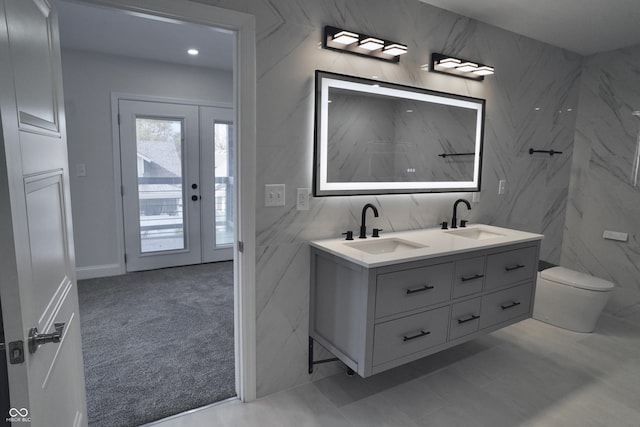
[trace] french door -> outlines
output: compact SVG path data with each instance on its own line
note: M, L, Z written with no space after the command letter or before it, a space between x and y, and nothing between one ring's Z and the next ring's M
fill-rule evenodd
M126 262L127 272L232 259L233 241L233 110L228 108L120 99L118 103L121 153L122 188Z

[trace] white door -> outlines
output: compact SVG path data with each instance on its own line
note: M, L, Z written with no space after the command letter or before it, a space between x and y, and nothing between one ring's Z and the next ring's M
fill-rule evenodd
M11 410L0 417L12 417L17 425L26 420L33 426L86 426L87 422L72 230L66 138L57 19L50 2L45 0L0 0L0 113L2 125L0 159L0 240L1 244L0 267L2 274L0 290L7 351Z
M126 262L127 272L232 259L233 247L233 198L232 162L233 134L232 109L207 107L192 105L122 99L118 101Z

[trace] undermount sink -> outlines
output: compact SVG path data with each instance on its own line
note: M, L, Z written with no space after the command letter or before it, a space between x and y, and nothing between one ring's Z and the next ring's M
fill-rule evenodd
M343 243L347 246L371 254L384 254L417 249L426 247L426 246L405 240L396 238L389 238L389 239L361 241L350 243Z
M491 239L499 237L504 237L504 235L490 231L480 228L470 228L468 229L459 229L447 231L445 233L470 239L479 240L484 240Z

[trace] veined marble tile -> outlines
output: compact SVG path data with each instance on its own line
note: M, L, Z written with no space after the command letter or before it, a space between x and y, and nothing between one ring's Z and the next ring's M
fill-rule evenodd
M640 207L637 202L640 189L631 184L631 170L640 124L640 119L632 117L631 112L640 109L640 89L637 84L640 77L640 46L594 55L585 59L581 81L579 112L576 127L576 140L571 176L571 181L562 252L562 262L569 266L612 280L617 286L640 291L640 249L637 223ZM602 239L603 230L629 232L629 242L616 242Z
M264 395L309 381L306 364L308 323L309 273L308 240L335 237L347 230L358 230L362 205L371 202L380 208L380 218L367 217L369 227L377 226L386 232L437 226L442 221L451 219L453 202L460 197L471 199L471 193L311 198L309 211L295 211L295 188L311 188L313 168L314 73L316 69L370 78L376 74L381 80L487 99L481 196L470 212L460 213L469 220L545 233L544 256L553 260L558 258L565 207L563 199L569 178L570 154L552 159L531 158L527 151L530 146L571 151L574 135L573 119L565 109L576 107L581 60L579 56L414 0L385 1L381 0L198 0L206 3L255 15L257 36L257 213L257 256L256 275L258 344L257 349L259 395ZM320 49L322 27L328 24L408 44L409 52L396 64ZM428 62L431 52L448 53L495 66L496 74L478 82L424 71L419 67ZM280 208L264 208L264 184L286 184L287 206ZM507 194L499 197L497 190L499 179L507 179ZM313 378L323 374L323 366Z

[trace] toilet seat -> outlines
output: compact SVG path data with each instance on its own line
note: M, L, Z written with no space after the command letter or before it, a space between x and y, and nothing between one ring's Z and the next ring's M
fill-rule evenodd
M568 268L558 266L552 268L546 269L539 273L540 277L550 281L571 286L578 288L587 290L604 292L609 291L614 288L614 284L606 280L583 273L568 269Z

